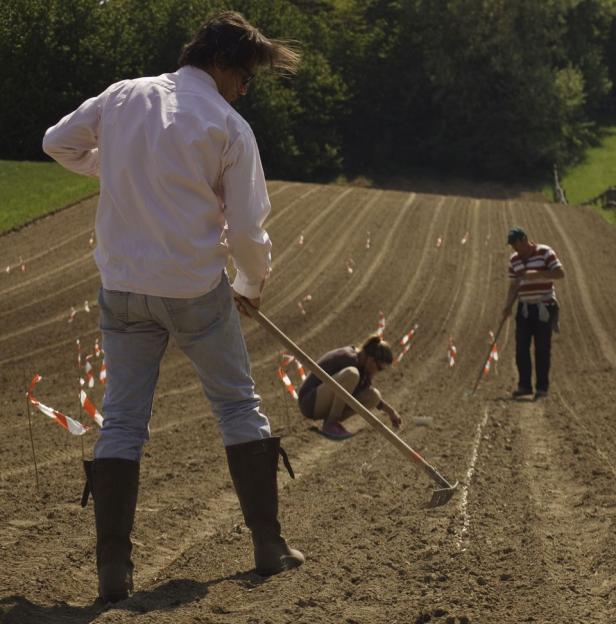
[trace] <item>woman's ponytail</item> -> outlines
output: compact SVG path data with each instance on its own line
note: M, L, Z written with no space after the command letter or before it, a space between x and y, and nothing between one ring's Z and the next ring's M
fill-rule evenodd
M368 356L374 358L377 362L387 364L393 364L393 353L389 343L381 339L381 338L378 334L374 334L369 336L362 346L362 351Z

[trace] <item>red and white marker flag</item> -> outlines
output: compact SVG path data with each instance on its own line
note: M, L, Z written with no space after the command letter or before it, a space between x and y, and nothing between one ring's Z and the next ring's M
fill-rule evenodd
M384 315L383 311L379 311L379 318L377 332L376 332L378 336L382 339L383 338L386 325L385 315Z
M285 369L290 364L294 362L298 373L303 382L306 378L306 374L302 364L297 358L289 354L283 353L281 355L282 358L281 367Z
M89 239L89 243L90 247L94 246L95 242L95 237L94 232L92 232Z
M452 337L449 337L448 350L448 363L450 368L454 367L457 356L457 350L453 342Z
M438 237L436 242L436 246L437 250L438 248L439 250L442 245L443 241L443 238L442 237Z
M85 357L84 371L89 389L94 387L94 377L93 366L91 362L93 355L90 354Z
M54 420L58 424L74 435L83 435L90 429L77 421L52 408L41 403L33 394L34 387L42 380L42 375L36 374L31 383L28 392L28 399L37 409L50 418Z
M22 258L20 256L21 271L24 272L26 271L26 265Z
M298 302L298 306L302 314L302 315L306 315L306 311L303 304L305 302L311 301L312 299L312 295L308 294L303 297L301 301Z
M403 335L404 336L400 339L400 343L403 347L403 349L397 357L395 361L398 364L410 349L412 345L412 341L415 336L415 333L418 327L418 324L415 324L411 330Z
M467 231L461 241L461 244L464 245L467 243L470 235L471 234Z
M83 388L80 392L80 398L81 404L87 414L96 422L99 427L102 427L103 423L103 417L96 408L93 402L89 398Z
M494 333L491 330L489 333L490 339L490 343L494 343L491 352L491 359L495 362L499 361L499 357L496 344L495 339Z
M82 310L89 313L91 311L90 308L88 300L85 300L84 305L82 308L77 309L73 306L71 306L71 308L68 320L69 323L72 323L77 313L77 312Z
M303 246L304 242L304 237L303 233L301 233L298 240L298 245Z
M100 383L104 385L106 382L107 375L106 370L106 363L104 357L104 352L100 346L99 338L96 338L94 345L94 354L98 359L102 358L99 372L98 377Z
M368 249L366 250L370 249L371 243L371 234L369 230L367 232L367 236L365 248Z
M291 381L286 372L282 367L278 367L278 375L287 390L292 397L297 400L298 396L294 386Z
M346 269L349 274L353 274L355 267L355 262L352 258L348 258L345 263Z
M494 334L491 330L489 333L490 337L490 343L492 344L492 348L484 366L483 375L486 376L489 374L491 367L491 363L494 362L495 366L498 361L499 357L496 344L494 341Z

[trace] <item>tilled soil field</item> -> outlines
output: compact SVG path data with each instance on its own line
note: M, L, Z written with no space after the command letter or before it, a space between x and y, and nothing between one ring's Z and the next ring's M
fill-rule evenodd
M358 344L377 328L380 310L386 318L385 337L395 343L417 323L411 351L377 384L406 420L400 436L450 480L460 480L460 490L446 507L425 511L433 483L358 416L349 422L356 435L343 443L323 439L300 414L276 375L281 348L253 322L244 322L256 383L275 433L281 436L296 473L295 481L280 471L281 520L287 540L306 554L305 566L263 581L251 572L251 544L231 484L217 427L189 362L172 344L164 359L142 471L135 532L136 592L130 599L106 611L95 604L93 506L81 510L82 454L91 455L97 427L78 411L77 337L85 354L93 353L97 330L98 275L90 253L96 200L83 202L0 239L0 280L0 621L13 624L98 623L317 624L616 623L616 388L616 231L586 208L278 182L269 184L273 210L267 226L274 243L274 269L261 310L313 357L344 344ZM558 283L562 329L553 342L552 392L539 402L508 400L516 381L512 321L505 326L498 344L500 359L474 395L469 394L489 348L489 331L496 331L507 287L507 229L516 223L525 227L533 239L553 245L563 263L567 278ZM32 411L32 431L40 482L36 490L25 397L26 387L36 372L44 376L35 394L44 403L94 426L83 438L71 436L39 412ZM458 350L454 367L448 367L447 349L450 336ZM100 406L102 390L98 383L89 395ZM418 426L415 419L432 417L431 426Z

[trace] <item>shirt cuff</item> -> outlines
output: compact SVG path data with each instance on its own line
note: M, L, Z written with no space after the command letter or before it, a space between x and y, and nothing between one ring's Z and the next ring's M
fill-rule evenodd
M238 271L232 285L233 290L240 295L250 299L260 298L262 291L262 286L265 280L264 279L256 283L250 280L242 273Z

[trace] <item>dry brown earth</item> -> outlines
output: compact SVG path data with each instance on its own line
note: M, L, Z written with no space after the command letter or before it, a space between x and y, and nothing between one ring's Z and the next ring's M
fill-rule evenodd
M616 232L589 209L527 202L271 182L273 211L268 228L274 242L275 266L262 310L312 356L342 344L357 343L376 328L380 309L387 315L386 338L395 341L416 322L419 326L412 351L379 385L406 420L401 436L462 488L448 506L427 512L420 507L430 494L430 481L357 416L355 438L338 444L315 434L284 395L275 374L280 347L251 322L244 323L256 381L276 433L281 434L298 477L294 482L280 472L283 526L290 541L307 555L304 567L265 581L251 574L251 548L230 483L217 430L191 368L177 349L171 346L164 360L144 461L135 535L136 595L106 613L92 604L96 596L92 508L79 508L82 445L38 412L32 414L41 493L35 491L24 395L26 382L37 372L45 377L37 389L40 400L69 414L76 415L75 338L91 350L96 336L98 279L89 246L96 201L90 200L0 238L0 268L25 260L26 272L0 273L0 621L13 624L108 623L315 624L616 623L616 425L614 420L616 353ZM507 396L515 381L512 326L506 326L498 345L502 360L474 397L469 394L488 345L488 331L496 329L507 286L505 232L512 223L525 226L535 239L552 245L560 255L568 277L558 285L562 308L562 332L553 343L553 390L543 402L511 402ZM458 348L457 364L449 370L446 358L449 335ZM414 427L415 417L433 416L432 427ZM92 452L93 432L85 436L85 454ZM305 317L297 302L309 293ZM344 267L348 257L356 263L352 275ZM71 324L67 322L71 305L79 310Z

